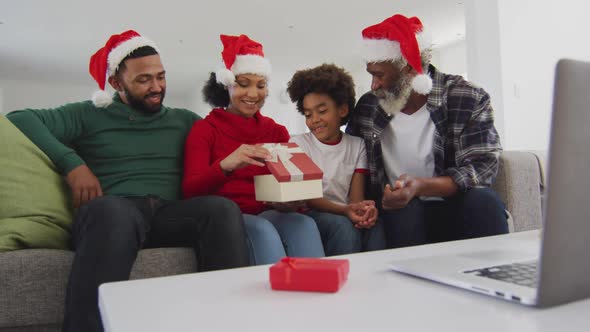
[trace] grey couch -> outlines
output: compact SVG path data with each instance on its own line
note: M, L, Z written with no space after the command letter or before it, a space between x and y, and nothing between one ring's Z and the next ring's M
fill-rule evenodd
M59 331L63 315L65 290L71 263L73 258L73 253L68 251L40 249L32 249L0 253L0 332L40 332ZM494 187L502 197L511 216L509 223L510 231L521 231L541 228L541 196L543 192L543 170L541 160L536 153L517 151L507 151L502 154L499 175ZM196 272L196 265L194 255L191 249L187 248L162 248L141 250L131 275L132 279L155 277L176 274Z

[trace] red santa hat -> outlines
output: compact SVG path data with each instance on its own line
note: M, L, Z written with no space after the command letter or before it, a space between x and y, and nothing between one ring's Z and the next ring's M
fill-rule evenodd
M135 31L129 30L120 34L116 34L111 36L103 47L98 50L90 59L89 68L89 72L98 84L100 90L95 92L92 97L93 104L98 107L106 107L112 103L112 96L104 90L108 78L116 72L122 60L137 49L145 46L149 46L153 48L159 53L158 49L153 41L141 36Z
M242 34L238 36L219 35L224 47L221 54L223 61L223 68L216 71L216 79L218 83L228 86L235 84L235 79L238 74L254 74L268 77L271 72L271 66L269 61L264 57L263 46L259 43Z
M380 23L367 27L362 31L363 43L363 54L366 61L371 62L394 61L399 59L403 56L407 63L418 73L412 81L412 86L413 90L421 94L428 94L432 88L432 81L430 77L424 73L421 62L421 51L430 48L431 44L423 34L423 26L420 20L416 17L408 18L402 15L396 14Z

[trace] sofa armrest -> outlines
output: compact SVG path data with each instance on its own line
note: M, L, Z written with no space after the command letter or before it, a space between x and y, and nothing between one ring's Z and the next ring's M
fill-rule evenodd
M496 190L504 202L508 211L512 217L513 225L513 230L517 232L522 231L537 229L542 227L541 193L543 181L542 176L541 165L538 157L533 152L517 151L504 151L501 155L499 172L496 181L492 187Z

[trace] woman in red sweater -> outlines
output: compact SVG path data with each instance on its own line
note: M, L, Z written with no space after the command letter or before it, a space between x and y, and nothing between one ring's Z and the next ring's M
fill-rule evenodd
M263 161L271 155L259 144L268 143L288 142L289 135L285 127L262 115L260 111L268 93L267 78L270 73L270 64L263 56L262 45L244 35L236 36L220 35L224 46L222 54L225 68L211 74L203 89L204 100L215 107L204 120L195 122L186 140L183 190L185 197L215 194L226 197L236 202L243 212L246 229L250 242L252 264L265 264L274 263L284 256L309 257L324 257L324 252L319 232L313 219L305 215L293 212L279 212L294 210L295 204L286 203L269 205L255 200L253 176L270 173Z

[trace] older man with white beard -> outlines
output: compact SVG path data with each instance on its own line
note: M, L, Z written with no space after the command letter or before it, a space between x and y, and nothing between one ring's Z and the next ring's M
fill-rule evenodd
M497 175L501 145L494 124L493 110L487 93L461 77L440 72L430 62L432 48L422 32L422 24L418 18L395 15L380 23L366 28L362 32L367 72L372 76L371 90L360 98L351 117L346 132L365 139L370 175L367 195L380 204L380 215L385 229L388 248L394 248L443 241L480 237L507 233L508 229L504 204L490 186Z

